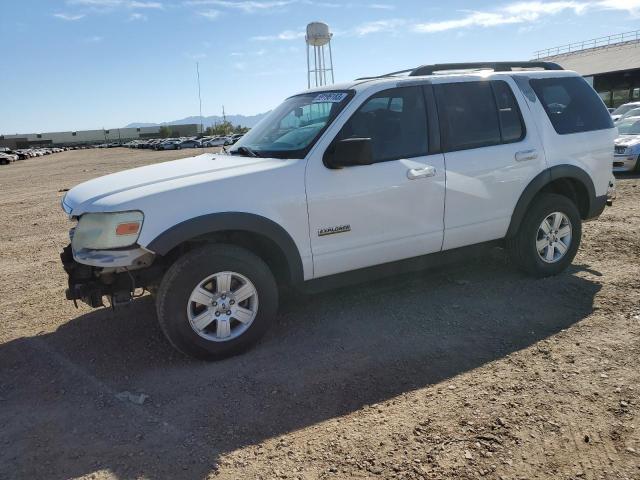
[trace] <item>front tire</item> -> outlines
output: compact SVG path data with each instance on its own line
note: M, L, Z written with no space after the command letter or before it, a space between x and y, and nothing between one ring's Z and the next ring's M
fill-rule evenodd
M274 321L278 305L278 288L272 273L263 260L245 249L233 245L216 244L204 246L186 254L175 262L165 274L158 291L157 304L158 319L162 330L172 345L184 354L202 359L219 359L239 354L255 344L264 334Z
M565 196L555 194L545 193L537 196L524 217L517 233L514 237L507 240L507 246L513 260L522 270L536 277L544 277L558 274L565 270L572 262L577 252L581 239L581 217L575 204Z

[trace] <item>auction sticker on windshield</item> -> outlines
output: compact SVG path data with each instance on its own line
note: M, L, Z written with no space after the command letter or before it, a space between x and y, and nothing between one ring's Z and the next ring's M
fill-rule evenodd
M339 103L343 101L347 97L348 93L329 92L327 93L322 93L315 97L312 103L323 103L327 102L334 103Z

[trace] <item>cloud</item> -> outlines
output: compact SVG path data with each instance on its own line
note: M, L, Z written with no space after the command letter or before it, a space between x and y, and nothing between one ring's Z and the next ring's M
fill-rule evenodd
M619 10L623 10L631 13L632 14L637 15L640 11L640 0L601 0L597 2L599 7L604 9Z
M138 21L147 21L148 19L147 15L135 12L130 15L128 19L129 22Z
M93 36L85 39L85 42L88 43L97 43L102 42L103 38L102 36Z
M67 0L67 4L76 5L80 5L93 7L106 8L116 7L122 4L123 0Z
M239 10L245 13L253 13L261 11L267 11L288 6L297 2L294 0L271 0L267 1L247 0L238 1L224 0L189 0L184 3L188 5L200 6L207 5Z
M286 30L274 35L257 36L251 37L251 40L258 41L288 41L301 39L305 37L305 32L302 31Z
M198 12L198 16L199 15L208 19L211 20L217 19L220 15L220 11L212 9L209 9L209 10Z
M74 5L79 5L89 7L104 9L124 8L133 9L163 9L163 4L159 2L155 1L124 0L123 0L67 0L67 4Z
M185 56L190 59L195 61L200 60L201 60L207 57L207 54L203 52L198 52L200 53L186 53Z
M83 14L74 14L58 13L54 13L53 17L67 21L77 21L85 17L85 15Z
M130 1L125 4L127 8L138 9L163 9L163 4L159 2L148 2L134 1Z
M350 2L343 2L339 3L335 2L321 2L313 0L298 0L296 3L318 7L331 8L357 8L361 9L366 8L380 10L395 10L395 5L376 3L370 4L366 4Z
M388 32L395 32L400 27L406 25L406 21L402 19L389 19L387 20L383 20L368 22L355 27L352 32L348 32L347 35L352 34L359 36L364 36L375 33Z
M571 1L546 2L534 1L532 2L520 2L506 5L500 9L492 11L475 11L467 13L464 17L457 19L432 22L420 23L413 26L414 31L424 33L436 33L450 30L474 27L493 27L503 25L529 23L539 20L543 16L557 15L568 11L577 14L583 13L588 7L587 3Z

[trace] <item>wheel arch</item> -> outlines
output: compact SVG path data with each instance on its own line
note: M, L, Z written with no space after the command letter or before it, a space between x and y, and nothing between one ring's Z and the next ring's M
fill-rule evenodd
M301 284L304 278L302 260L298 249L293 239L282 226L267 218L259 215L240 212L224 212L200 216L185 221L174 226L160 234L145 247L151 251L162 256L170 256L183 245L212 240L234 244L250 249L258 249L255 253L265 261L282 283Z
M598 211L601 202L597 201L594 184L588 173L581 168L573 165L558 165L545 170L532 179L522 193L514 209L506 236L510 238L516 234L525 215L533 199L540 193L545 191L564 195L575 203L583 220L599 215L600 211Z

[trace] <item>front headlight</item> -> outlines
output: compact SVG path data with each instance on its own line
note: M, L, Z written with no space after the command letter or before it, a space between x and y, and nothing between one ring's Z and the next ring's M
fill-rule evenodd
M107 213L88 213L80 216L72 238L72 250L91 249L100 250L127 247L135 244L139 236L144 217L143 213L138 211L131 211L127 212Z

